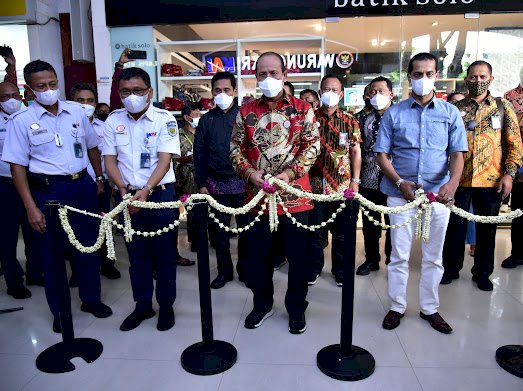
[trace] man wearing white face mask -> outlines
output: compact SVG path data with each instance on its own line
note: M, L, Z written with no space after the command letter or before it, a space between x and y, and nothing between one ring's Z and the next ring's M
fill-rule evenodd
M96 212L96 186L87 173L87 166L90 160L98 177L102 173L100 155L98 149L99 140L81 106L72 102L58 100L60 92L55 70L50 64L40 60L29 62L24 68L24 76L27 87L33 91L36 99L33 105L12 115L8 123L3 160L10 163L14 183L26 209L29 222L34 230L31 236L31 246L41 259L44 273L46 295L51 312L54 316L53 327L54 332L60 332L61 327L59 315L59 287L54 270L54 261L51 245L52 241L46 226L49 219L45 205L48 200L57 200L62 204L93 212ZM96 254L81 253L68 244L71 259L76 267L82 311L91 313L98 318L110 317L112 310L101 302L99 269L100 263ZM98 233L97 222L86 216L75 214L69 217L77 238L83 243L94 243Z
M152 103L153 92L149 75L141 68L131 67L123 70L118 76L118 91L125 108L112 111L105 123L103 152L109 177L117 187L121 197L127 194L132 195L132 200L157 202L171 202L177 200L174 186L175 176L171 158L180 156L180 143L177 122L168 111L156 108ZM119 330L128 331L139 326L143 320L153 317L155 313L152 307L152 299L154 291L153 278L153 269L156 269L156 298L160 307L157 328L160 332L174 327L175 321L173 306L176 296L176 281L177 227L156 237L134 236L131 242L126 243L129 257L131 285L136 308L122 323ZM130 206L131 220L134 229L144 231L155 231L165 228L179 217L178 209L141 209Z
M392 89L392 82L386 78L381 76L372 80L369 86L369 92L370 102L373 108L371 113L365 117L363 123L361 123L362 135L362 161L360 193L367 199L372 202L379 205L386 205L386 196L378 189L383 176L382 172L377 163L377 155L373 151L376 141L382 116L385 112L392 104L391 100L394 95ZM381 227L376 225L366 217L363 217L363 227L362 231L364 240L365 260L357 269L356 274L361 275L367 275L372 271L379 270L380 254L380 247L379 243L382 231ZM387 229L385 245L386 265L390 260L391 247L390 236L390 231ZM370 211L370 216L377 221L382 221L381 213ZM389 218L385 213L385 223L389 225Z
M436 202L431 203L430 237L428 243L422 242L421 274L419 288L420 317L429 322L430 326L441 333L449 333L453 330L438 313L439 301L438 287L443 274L442 258L443 242L451 211L443 204L452 202L463 170L463 152L467 150L465 130L458 110L452 105L437 98L433 89L438 75L438 59L430 53L419 53L410 59L408 70L408 78L412 86L412 94L410 98L392 106L385 113L381 121L374 152L378 154L378 163L385 176L380 185L381 191L387 195L387 206L392 207L400 207L415 199L415 191L421 187L427 192L436 193ZM385 317L382 324L383 328L390 330L398 327L407 307L407 285L409 273L409 260L415 232L415 221L408 222L416 213L417 208L390 215L390 223L401 227L391 230L392 251L388 268L388 292L392 307Z
M331 74L323 77L320 84L320 99L323 105L314 112L318 122L321 147L319 156L310 172L311 182L314 193L325 194L330 194L342 192L349 188L358 193L360 182L361 152L360 148L361 136L358 121L351 114L342 112L338 105L344 94L342 81L338 76ZM358 207L355 202L351 202L329 227L332 234L332 272L337 286L343 286L343 265L347 260L348 251L355 251L350 245L351 237L355 238ZM324 266L323 241L322 229L312 232L312 243L311 252L312 274L309 280L309 284L314 284ZM328 219L339 207L339 202L330 202L326 203L314 201L314 209L311 213L312 224L317 225Z
M309 103L285 94L282 86L286 78L285 64L281 56L273 52L266 52L259 57L256 64L256 77L263 96L242 106L238 114L231 138L231 157L234 168L247 184L247 200L251 199L263 186L265 174L270 174L305 192L311 190L308 172L314 163L320 149L319 135L313 111ZM253 291L253 309L245 320L245 327L251 329L259 327L273 312L273 269L272 260L268 257L275 234L270 232L268 212L247 232L248 250L248 263L245 268L246 285ZM284 215L283 208L278 206L278 213L280 220L278 231L283 230L285 254L289 264L287 293L285 299L285 305L289 315L289 333L296 334L302 333L306 330L305 311L308 304L306 300L309 268L306 262L308 258L308 246L304 246L309 237L306 230L293 224L291 220ZM314 206L309 198L299 198L282 191L281 196L288 210L299 223L308 224L309 212ZM256 214L250 213L249 220L255 219Z
M84 108L86 116L88 117L100 141L98 148L101 155L103 151L103 142L104 122L94 117L95 108L97 103L97 92L93 85L89 83L76 83L71 90L71 99L79 104ZM91 164L88 164L87 170L92 179L96 182L98 189L97 195L98 205L97 209L98 213L108 213L111 209L112 190L108 180L103 157L102 158L102 175L97 177ZM115 262L107 257L107 248L105 243L98 252L101 262L100 274L109 279L117 279L121 277L120 273L115 266Z
M229 207L237 208L243 206L245 195L245 183L236 173L230 159L230 147L231 135L239 108L233 101L236 94L236 78L229 72L219 72L213 76L211 82L212 92L216 106L202 117L197 130L195 141L195 161L196 183L201 193L209 194L220 203ZM233 266L230 249L229 233L220 228L212 221L208 230L213 231L218 270L218 274L211 284L212 288L219 289L233 279ZM237 269L241 281L242 277L241 261L244 257L244 253L239 254L245 245L244 234L239 234L239 252ZM231 216L218 211L214 211L218 220L226 226L230 226ZM240 216L237 222L238 226L244 226Z

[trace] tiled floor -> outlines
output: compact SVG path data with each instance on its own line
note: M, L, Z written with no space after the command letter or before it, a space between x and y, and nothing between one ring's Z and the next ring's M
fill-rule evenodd
M231 342L238 349L238 361L228 372L212 376L194 376L184 371L180 364L180 355L185 348L201 339L199 303L196 267L178 268L178 296L175 304L176 326L167 332L156 331L156 318L145 321L138 329L124 333L119 330L120 323L134 307L121 237L118 238L118 266L124 277L116 281L102 280L104 301L112 307L114 315L106 319L98 319L79 311L79 302L76 290L72 289L74 323L77 336L96 338L104 344L103 355L91 365L75 358L76 371L55 375L39 372L35 365L36 355L62 338L51 331L51 319L42 287L32 287L33 298L19 302L6 295L4 281L0 283L0 308L24 305L23 311L0 315L0 390L48 390L52 391L109 390L218 390L223 391L242 390L385 390L389 391L492 390L523 390L523 380L506 373L495 362L494 353L497 347L506 344L523 344L523 267L513 270L502 269L499 264L510 252L509 230L499 229L497 239L497 261L493 277L494 291L489 293L478 290L470 279L471 258L467 255L465 270L459 280L440 288L442 314L455 330L451 335L439 334L418 316L417 283L419 276L419 261L412 264L408 296L409 307L400 327L393 331L383 330L381 321L388 308L386 272L384 268L366 277L356 276L355 284L354 343L370 351L376 360L376 371L368 379L353 383L337 381L323 375L316 366L316 354L324 346L339 342L341 289L336 287L330 273L330 256L317 284L309 289L307 317L308 330L302 335L291 335L287 330L287 316L283 306L287 266L275 273L275 313L257 330L248 330L243 327L244 318L251 309L252 297L249 290L236 280L220 290L212 292L215 338ZM182 229L180 237L181 254L196 258L188 250L185 233ZM358 235L357 264L362 260L363 244L360 230ZM216 275L215 259L211 258L211 276ZM419 259L419 245L413 249L413 259Z

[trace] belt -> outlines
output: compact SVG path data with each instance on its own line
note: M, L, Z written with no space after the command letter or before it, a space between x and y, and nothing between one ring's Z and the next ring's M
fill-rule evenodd
M81 171L70 175L54 175L38 174L29 172L29 177L46 183L47 184L48 184L52 181L60 181L65 182L70 181L74 181L81 178L86 174L87 174L87 169L85 169Z

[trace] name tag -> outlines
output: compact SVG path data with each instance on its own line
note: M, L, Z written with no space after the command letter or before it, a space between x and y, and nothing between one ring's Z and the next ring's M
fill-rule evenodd
M346 132L340 132L339 135L339 146L347 146L348 142L348 133Z
M0 133L5 132L6 132L6 129L5 128L1 128L0 131Z
M501 120L499 116L496 115L491 117L492 125L493 128L496 129L501 129Z

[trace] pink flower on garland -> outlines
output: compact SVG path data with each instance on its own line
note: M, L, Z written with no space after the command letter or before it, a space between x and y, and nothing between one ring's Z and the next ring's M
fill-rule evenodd
M429 192L426 194L430 204L431 203L432 203L436 201L436 196L433 192Z
M270 194L272 194L276 192L276 187L273 185L269 184L269 182L268 181L264 181L262 185L262 190L267 193Z
M184 194L180 197L180 201L183 203L184 203L189 199L190 195L191 194Z
M354 199L356 193L353 189L349 188L348 188L344 190L344 197L348 199Z

